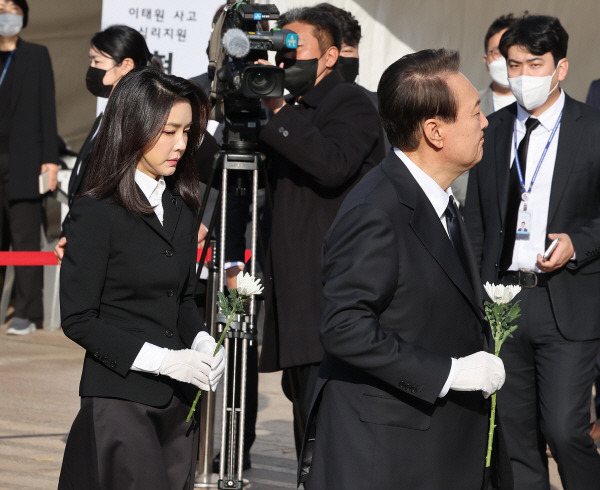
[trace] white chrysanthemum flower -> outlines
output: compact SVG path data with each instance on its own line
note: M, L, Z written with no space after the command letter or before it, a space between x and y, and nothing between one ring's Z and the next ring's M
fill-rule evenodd
M250 296L254 295L259 294L263 291L263 287L260 283L260 279L256 279L248 273L244 274L241 270L237 277L237 288L238 293L242 296Z
M488 295L494 303L499 304L506 304L510 302L521 290L521 286L515 285L497 285L486 282L484 288Z

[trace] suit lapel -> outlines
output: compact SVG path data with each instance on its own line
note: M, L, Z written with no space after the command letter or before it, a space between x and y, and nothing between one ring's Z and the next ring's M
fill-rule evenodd
M10 108L10 114L13 114L17 107L21 91L23 85L20 81L27 79L27 74L29 63L30 48L29 44L19 39L17 42L17 48L11 61L13 70L12 97Z
M550 199L547 225L549 226L557 211L565 189L567 185L574 164L577 160L577 155L580 147L579 143L583 131L580 130L578 121L581 116L580 110L570 97L566 96L558 138L557 153L551 187Z
M169 187L167 187L162 196L163 213L163 229L166 236L170 241L172 240L178 223L182 207L182 199L179 193L175 190Z
M89 161L94 145L96 132L101 120L102 115L99 115L96 119L88 136L84 142L79 153L70 178L68 192L70 196L74 196L76 192L78 192L82 182L86 170L82 168L82 162Z
M504 227L505 216L507 207L508 193L510 170L510 162L512 139L514 124L516 117L516 104L510 105L510 112L504 114L495 129L494 140L495 145L493 149L496 162L500 163L495 165L496 171L497 196L500 215L500 221Z
M140 216L142 220L151 228L164 239L168 242L171 243L171 238L168 234L170 230L165 230L165 227L160 222L155 212L154 212ZM151 205L141 189L136 185L136 187L141 198L146 204ZM163 209L165 205L165 194L169 194L169 190L165 190L163 194ZM166 212L163 216L163 222L167 221L166 220Z
M426 249L433 257L449 278L467 299L480 319L480 311L473 285L472 280L467 274L452 244L428 198L405 166L393 152L382 163L384 172L389 175L398 193L398 197L401 202L414 210L409 224ZM468 256L471 272L477 275L475 262L470 245L465 250ZM466 233L464 223L460 223L461 231ZM464 233L463 240L467 244L469 238Z

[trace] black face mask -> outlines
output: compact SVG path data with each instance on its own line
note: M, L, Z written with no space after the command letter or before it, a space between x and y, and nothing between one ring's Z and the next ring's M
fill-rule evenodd
M296 60L287 58L283 58L285 74L284 86L295 98L305 95L310 89L314 87L317 76L318 64L318 58L307 60Z
M105 70L89 66L86 76L86 86L89 91L94 95L98 97L108 98L112 90L112 85L104 85L103 82L104 75L108 72Z
M336 65L336 69L338 72L346 82L353 83L355 80L359 72L359 59L354 57L347 57L339 56Z

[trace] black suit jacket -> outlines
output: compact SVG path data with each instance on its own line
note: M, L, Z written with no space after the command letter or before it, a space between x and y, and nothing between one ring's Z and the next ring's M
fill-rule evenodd
M490 347L490 333L482 317L482 289L470 247L466 249L470 262L469 274L465 271L430 201L405 166L393 152L380 165L369 173L347 197L325 239L323 250L323 303L320 335L325 352L302 456L308 460L315 449L306 489L338 488L479 489L483 482L488 423L488 403L479 392L459 392L450 390L444 398L438 397L449 375L452 357L462 357ZM307 472L307 460L300 472Z
M591 82L586 98L586 104L590 105L593 107L600 109L600 79Z
M86 189L87 177L89 165L94 148L97 131L102 119L102 113L95 120L91 130L83 144L79 152L69 180L68 191L68 199L69 207L71 207L75 197L83 193Z
M322 350L318 337L321 289L320 272L320 257L323 238L348 191L372 168L384 157L382 130L377 112L364 92L357 85L346 83L334 70L303 97L298 105L285 105L269 122L260 133L260 141L267 147L272 160L271 174L274 181L272 222L269 248L267 252L265 282L266 308L265 329L260 367L265 372L289 367L321 362Z
M551 275L548 288L555 318L560 331L568 340L588 340L600 337L600 318L597 313L597 301L600 296L600 220L600 111L566 97L558 138L558 146L550 196L547 233L567 233L573 242L577 260ZM490 115L483 148L483 160L470 172L465 213L465 219L484 281L498 282L508 193L511 149L516 108L515 103Z
M50 57L46 47L24 41L19 39L11 68L13 73L10 109L9 158L9 175L8 200L40 199L38 180L41 163L59 163L55 103L54 80Z
M197 213L186 206L175 189L168 186L163 195L164 227L154 213L137 218L109 199L97 200L85 195L78 200L71 213L72 220L67 232L67 244L60 277L60 295L62 326L66 335L85 349L86 353L80 387L80 395L125 399L153 406L164 405L170 400L177 382L166 377L129 370L145 341L172 349L189 348L198 332L205 328L193 299L197 245ZM196 390L192 385L180 384L181 388L193 398Z

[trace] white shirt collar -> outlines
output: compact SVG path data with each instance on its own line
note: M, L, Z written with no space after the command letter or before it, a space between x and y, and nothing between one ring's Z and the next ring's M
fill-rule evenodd
M410 172L426 195L434 208L439 218L442 219L447 208L450 196L453 196L450 186L447 190L442 189L437 182L428 175L406 156L402 151L394 147L394 151Z
M553 105L551 106L539 116L537 118L540 122L541 126L548 131L552 131L564 107L565 99L565 93L559 86L560 92L559 97ZM519 122L520 126L524 128L525 121L532 116L527 111L518 104L517 105L517 119Z
M149 201L151 196L158 186L162 186L164 189L165 183L164 179L162 175L158 181L137 169L136 168L135 175L135 181Z

